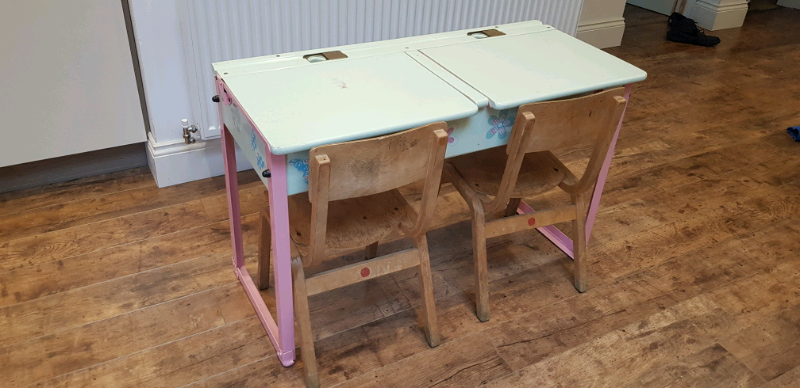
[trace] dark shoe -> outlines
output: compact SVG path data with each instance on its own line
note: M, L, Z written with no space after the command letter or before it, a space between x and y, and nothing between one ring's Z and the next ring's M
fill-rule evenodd
M674 11L670 16L668 20L668 25L672 31L672 29L677 29L683 32L687 33L692 34L698 30L697 26L693 19L688 18L681 14Z
M708 47L714 46L720 43L720 38L712 36L707 36L702 29L698 28L695 21L678 13L673 13L668 20L668 24L670 28L667 34L667 40L682 43L698 45Z
M675 42L684 43L708 47L712 47L720 43L720 39L717 37L704 35L704 32L700 31L696 34L689 34L676 30L671 30L667 32L667 40Z
M796 126L794 127L790 127L786 129L789 134L795 141L800 142L800 126Z

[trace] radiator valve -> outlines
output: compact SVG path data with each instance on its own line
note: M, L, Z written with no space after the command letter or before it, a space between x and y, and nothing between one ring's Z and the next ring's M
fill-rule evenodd
M191 144L195 143L196 139L191 135L199 130L198 129L197 125L189 125L188 119L182 119L183 138L187 144Z

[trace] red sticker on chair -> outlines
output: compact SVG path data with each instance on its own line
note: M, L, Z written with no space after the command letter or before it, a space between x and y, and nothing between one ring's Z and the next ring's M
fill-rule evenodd
M534 226L536 222L534 217L532 217L528 219L528 225L530 226Z
M362 277L366 277L370 275L370 269L365 267L360 272L360 273Z

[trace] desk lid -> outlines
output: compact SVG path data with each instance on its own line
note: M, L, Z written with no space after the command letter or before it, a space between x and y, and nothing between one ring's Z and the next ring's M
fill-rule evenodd
M218 75L235 75L283 68L307 66L311 64L303 58L307 55L330 51L341 51L350 58L356 58L393 53L402 51L413 52L421 49L475 41L475 37L470 36L471 33L492 28L497 29L508 35L524 34L552 30L552 26L544 25L539 21L527 21L501 25L416 36L348 45L270 55L213 63L212 66Z
M506 109L532 102L549 100L645 80L646 73L634 66L558 30L551 30L517 35L496 36L465 43L419 50L424 54L488 98L493 109Z
M436 76L404 52L365 57L336 59L298 67L228 75L223 76L225 83L266 139L273 154L284 154L311 149L315 146L382 135L438 121L454 120L470 116L477 112L477 106L460 92Z

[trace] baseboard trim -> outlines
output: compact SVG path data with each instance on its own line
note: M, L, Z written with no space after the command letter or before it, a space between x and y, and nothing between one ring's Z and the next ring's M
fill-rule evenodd
M615 19L579 25L577 29L576 37L581 40L594 46L600 48L606 48L620 46L624 32L625 26L624 18Z
M147 162L156 181L158 187L165 187L216 176L224 175L224 165L220 138L207 141L198 141L193 144L178 143L166 144L156 144L150 135L147 144ZM247 160L241 153L237 152L237 171L243 171L252 168Z
M15 165L0 168L0 193L15 191L63 182L140 167L147 165L144 143L137 143L128 145L93 151Z
M778 0L777 5L780 6L797 9L800 9L800 0Z
M709 30L717 30L731 28L737 28L742 26L748 10L748 4L747 0L739 0L737 3L717 5L703 0L699 0L692 5L691 9L687 11L687 16L695 20L700 27Z

